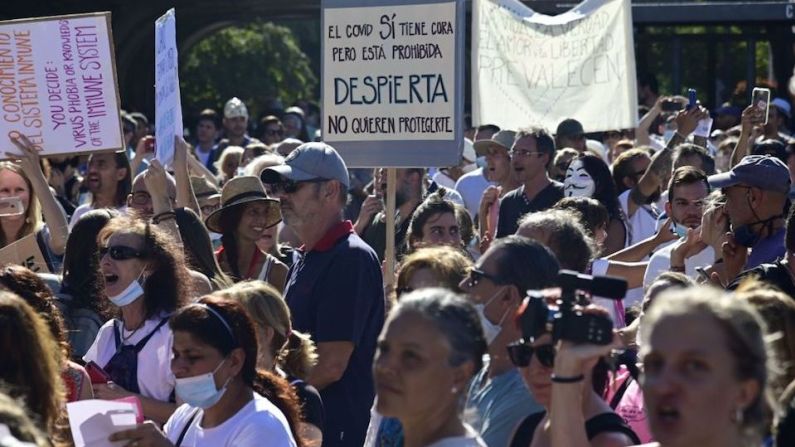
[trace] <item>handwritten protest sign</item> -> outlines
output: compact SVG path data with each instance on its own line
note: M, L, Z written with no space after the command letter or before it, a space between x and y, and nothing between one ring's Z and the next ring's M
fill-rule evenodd
M323 44L322 57L323 139L337 148L349 166L365 167L382 166L446 166L458 164L463 148L463 132L461 119L463 108L463 0L430 0L408 3L395 0L324 0L323 5L322 24Z
M37 242L35 234L31 234L16 241L0 249L0 263L5 264L14 264L21 265L37 273L50 273L49 269Z
M587 132L634 127L637 119L637 98L630 0L586 0L568 12L554 17L538 14L517 0L475 0L473 6L472 63L473 123L493 123L505 128L517 129L531 125L541 125L553 131L563 119L574 118L580 121Z
M16 154L17 150L6 136L13 130L25 134L44 155L89 152L124 148L121 126L114 54L110 26L110 13L95 13L19 20L0 22L0 150Z
M174 136L182 136L183 130L180 93L178 75L178 56L176 40L176 26L175 11L173 8L168 11L155 22L155 77L156 99L155 107L156 121L156 157L164 166L170 164L173 159L174 151Z

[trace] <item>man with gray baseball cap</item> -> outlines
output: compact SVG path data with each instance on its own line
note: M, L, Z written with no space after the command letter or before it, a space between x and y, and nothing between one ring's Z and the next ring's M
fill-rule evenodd
M294 329L311 335L317 346L318 361L307 381L320 391L324 406L323 447L363 446L374 395L372 365L377 339L385 319L384 297L380 264L374 251L354 232L352 223L343 219L343 209L346 203L349 180L346 164L334 148L324 143L305 143L296 148L285 160L285 164L265 169L260 176L264 184L269 184L275 197L279 199L284 222L298 237L303 245L298 251L300 258L291 266L285 292L285 299L290 309Z
M728 172L710 176L709 181L712 188L721 188L726 199L724 214L729 218L732 232L724 247L723 254L725 265L724 283L728 283L742 271L753 268L763 263L770 263L784 255L785 219L787 212L790 183L789 171L786 165L777 158L766 155L750 155L745 157Z

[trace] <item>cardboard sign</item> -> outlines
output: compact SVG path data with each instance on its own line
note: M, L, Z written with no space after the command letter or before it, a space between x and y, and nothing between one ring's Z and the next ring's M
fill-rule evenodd
M21 265L37 273L50 273L48 266L36 240L36 233L24 237L8 245L0 250L0 264L16 264Z
M322 62L323 95L322 139L336 148L350 167L403 166L451 166L459 163L463 149L463 69L464 5L462 0L399 1L395 0L324 0L321 29L323 37Z
M574 118L581 122L586 132L601 131L635 127L637 119L637 90L630 0L586 0L568 12L554 17L536 13L517 0L474 0L473 9L472 53L473 123L479 124L492 123L504 128L517 130L532 125L540 125L554 132L560 122L567 118Z
M173 8L168 11L155 22L155 77L156 99L155 105L156 125L156 158L165 166L170 165L174 155L174 136L182 136L183 130L180 92L178 74L178 56L176 40L176 25L175 12Z
M0 22L0 151L18 154L17 150L6 136L11 132L24 133L44 155L85 153L96 151L119 150L124 147L120 116L114 54L110 25L110 13L95 13L28 19Z
M135 404L129 402L96 400L83 400L66 404L73 441L76 447L113 447L125 445L125 442L109 442L109 436L117 432L132 428L136 425L137 411Z

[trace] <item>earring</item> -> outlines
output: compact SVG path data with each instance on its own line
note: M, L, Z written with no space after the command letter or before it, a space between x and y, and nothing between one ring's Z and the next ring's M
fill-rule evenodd
M455 386L454 385L451 389L451 393L453 394L457 394L458 392L458 388Z
M738 425L742 425L744 417L744 410L742 407L738 407L735 411L735 418L734 422L738 424Z

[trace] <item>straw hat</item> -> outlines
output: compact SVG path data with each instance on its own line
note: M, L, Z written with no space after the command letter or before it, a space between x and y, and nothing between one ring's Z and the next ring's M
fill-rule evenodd
M211 213L205 220L206 227L211 231L218 233L223 233L220 224L220 219L223 213L233 207L240 205L256 202L262 202L268 204L268 220L265 226L267 228L277 224L281 221L279 202L275 199L269 198L259 178L252 176L239 176L231 179L225 184L221 192L221 208Z
M220 197L220 191L218 187L212 184L202 177L197 177L191 176L190 181L196 198L199 199L203 198L212 199Z

